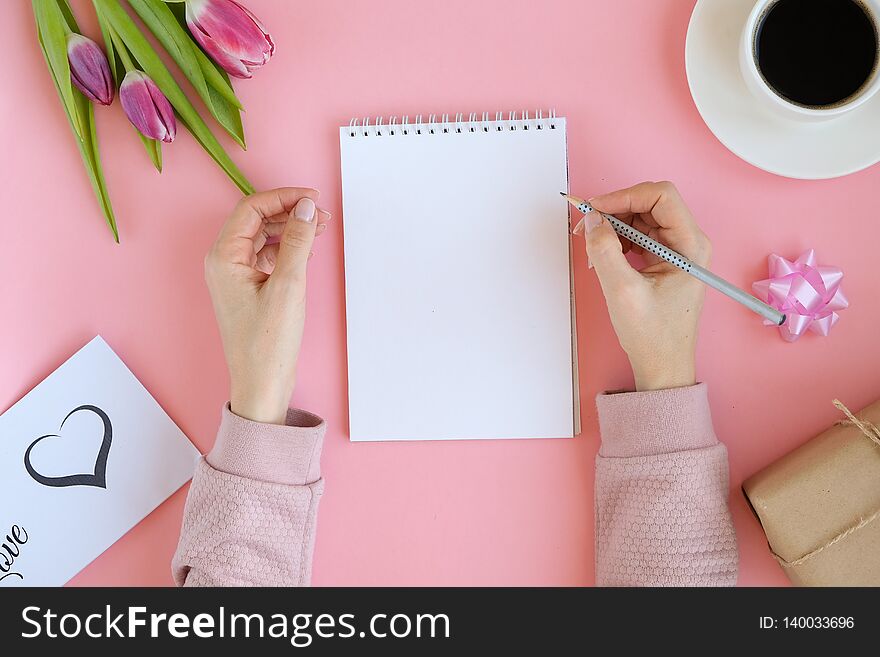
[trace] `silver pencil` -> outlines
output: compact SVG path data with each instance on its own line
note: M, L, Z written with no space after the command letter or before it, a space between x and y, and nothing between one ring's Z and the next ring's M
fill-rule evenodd
M740 303L773 324L781 326L786 320L785 314L763 302L752 295L704 268L694 263L687 258L660 243L615 217L601 212L618 234L667 262L693 276L704 283ZM569 203L585 214L596 211L588 202L560 191Z

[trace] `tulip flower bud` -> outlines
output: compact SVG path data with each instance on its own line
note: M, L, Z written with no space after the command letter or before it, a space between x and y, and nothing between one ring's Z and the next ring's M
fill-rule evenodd
M247 9L233 0L186 0L186 20L192 36L216 62L232 76L240 78L251 78L254 70L266 64L274 53L275 47L271 37L258 19Z
M67 49L72 83L91 101L110 106L114 98L115 88L108 61L102 49L92 40L80 34L70 32L67 42Z
M176 133L176 122L173 109L169 101L152 79L142 72L137 70L131 70L126 75L120 87L120 100L125 113L133 125L145 136L152 139L170 143L174 140Z

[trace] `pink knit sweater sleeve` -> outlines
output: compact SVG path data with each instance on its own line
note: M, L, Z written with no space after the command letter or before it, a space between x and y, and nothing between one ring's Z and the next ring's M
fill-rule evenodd
M186 503L180 541L172 562L172 570L176 584L184 586L304 586L310 583L318 503L323 490L319 463L325 428L323 419L301 410L288 411L286 426L263 424L244 419L231 412L226 404L216 442L210 453L198 463Z
M595 499L596 580L599 586L730 586L736 583L738 558L735 534L728 507L728 468L726 448L718 442L713 429L705 384L688 387L648 392L599 395L597 401L602 442L596 462Z

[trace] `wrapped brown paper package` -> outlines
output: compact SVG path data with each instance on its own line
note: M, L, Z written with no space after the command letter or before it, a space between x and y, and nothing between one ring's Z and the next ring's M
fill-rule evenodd
M880 586L880 448L855 423L845 422L833 426L815 438L791 452L744 482L743 490L762 525L770 546L792 583L798 586ZM880 428L880 400L854 415Z

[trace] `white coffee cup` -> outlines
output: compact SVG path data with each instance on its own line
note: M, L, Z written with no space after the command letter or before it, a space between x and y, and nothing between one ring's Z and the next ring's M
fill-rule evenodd
M759 26L769 8L780 0L758 0L748 16L740 39L739 58L741 70L747 86L754 95L766 106L779 115L803 121L822 121L839 116L863 104L880 89L880 65L875 66L871 76L855 95L844 102L826 107L807 107L791 101L781 96L769 85L760 72L757 65L755 43ZM880 36L880 0L859 0L868 10L868 14L873 21L876 33Z

